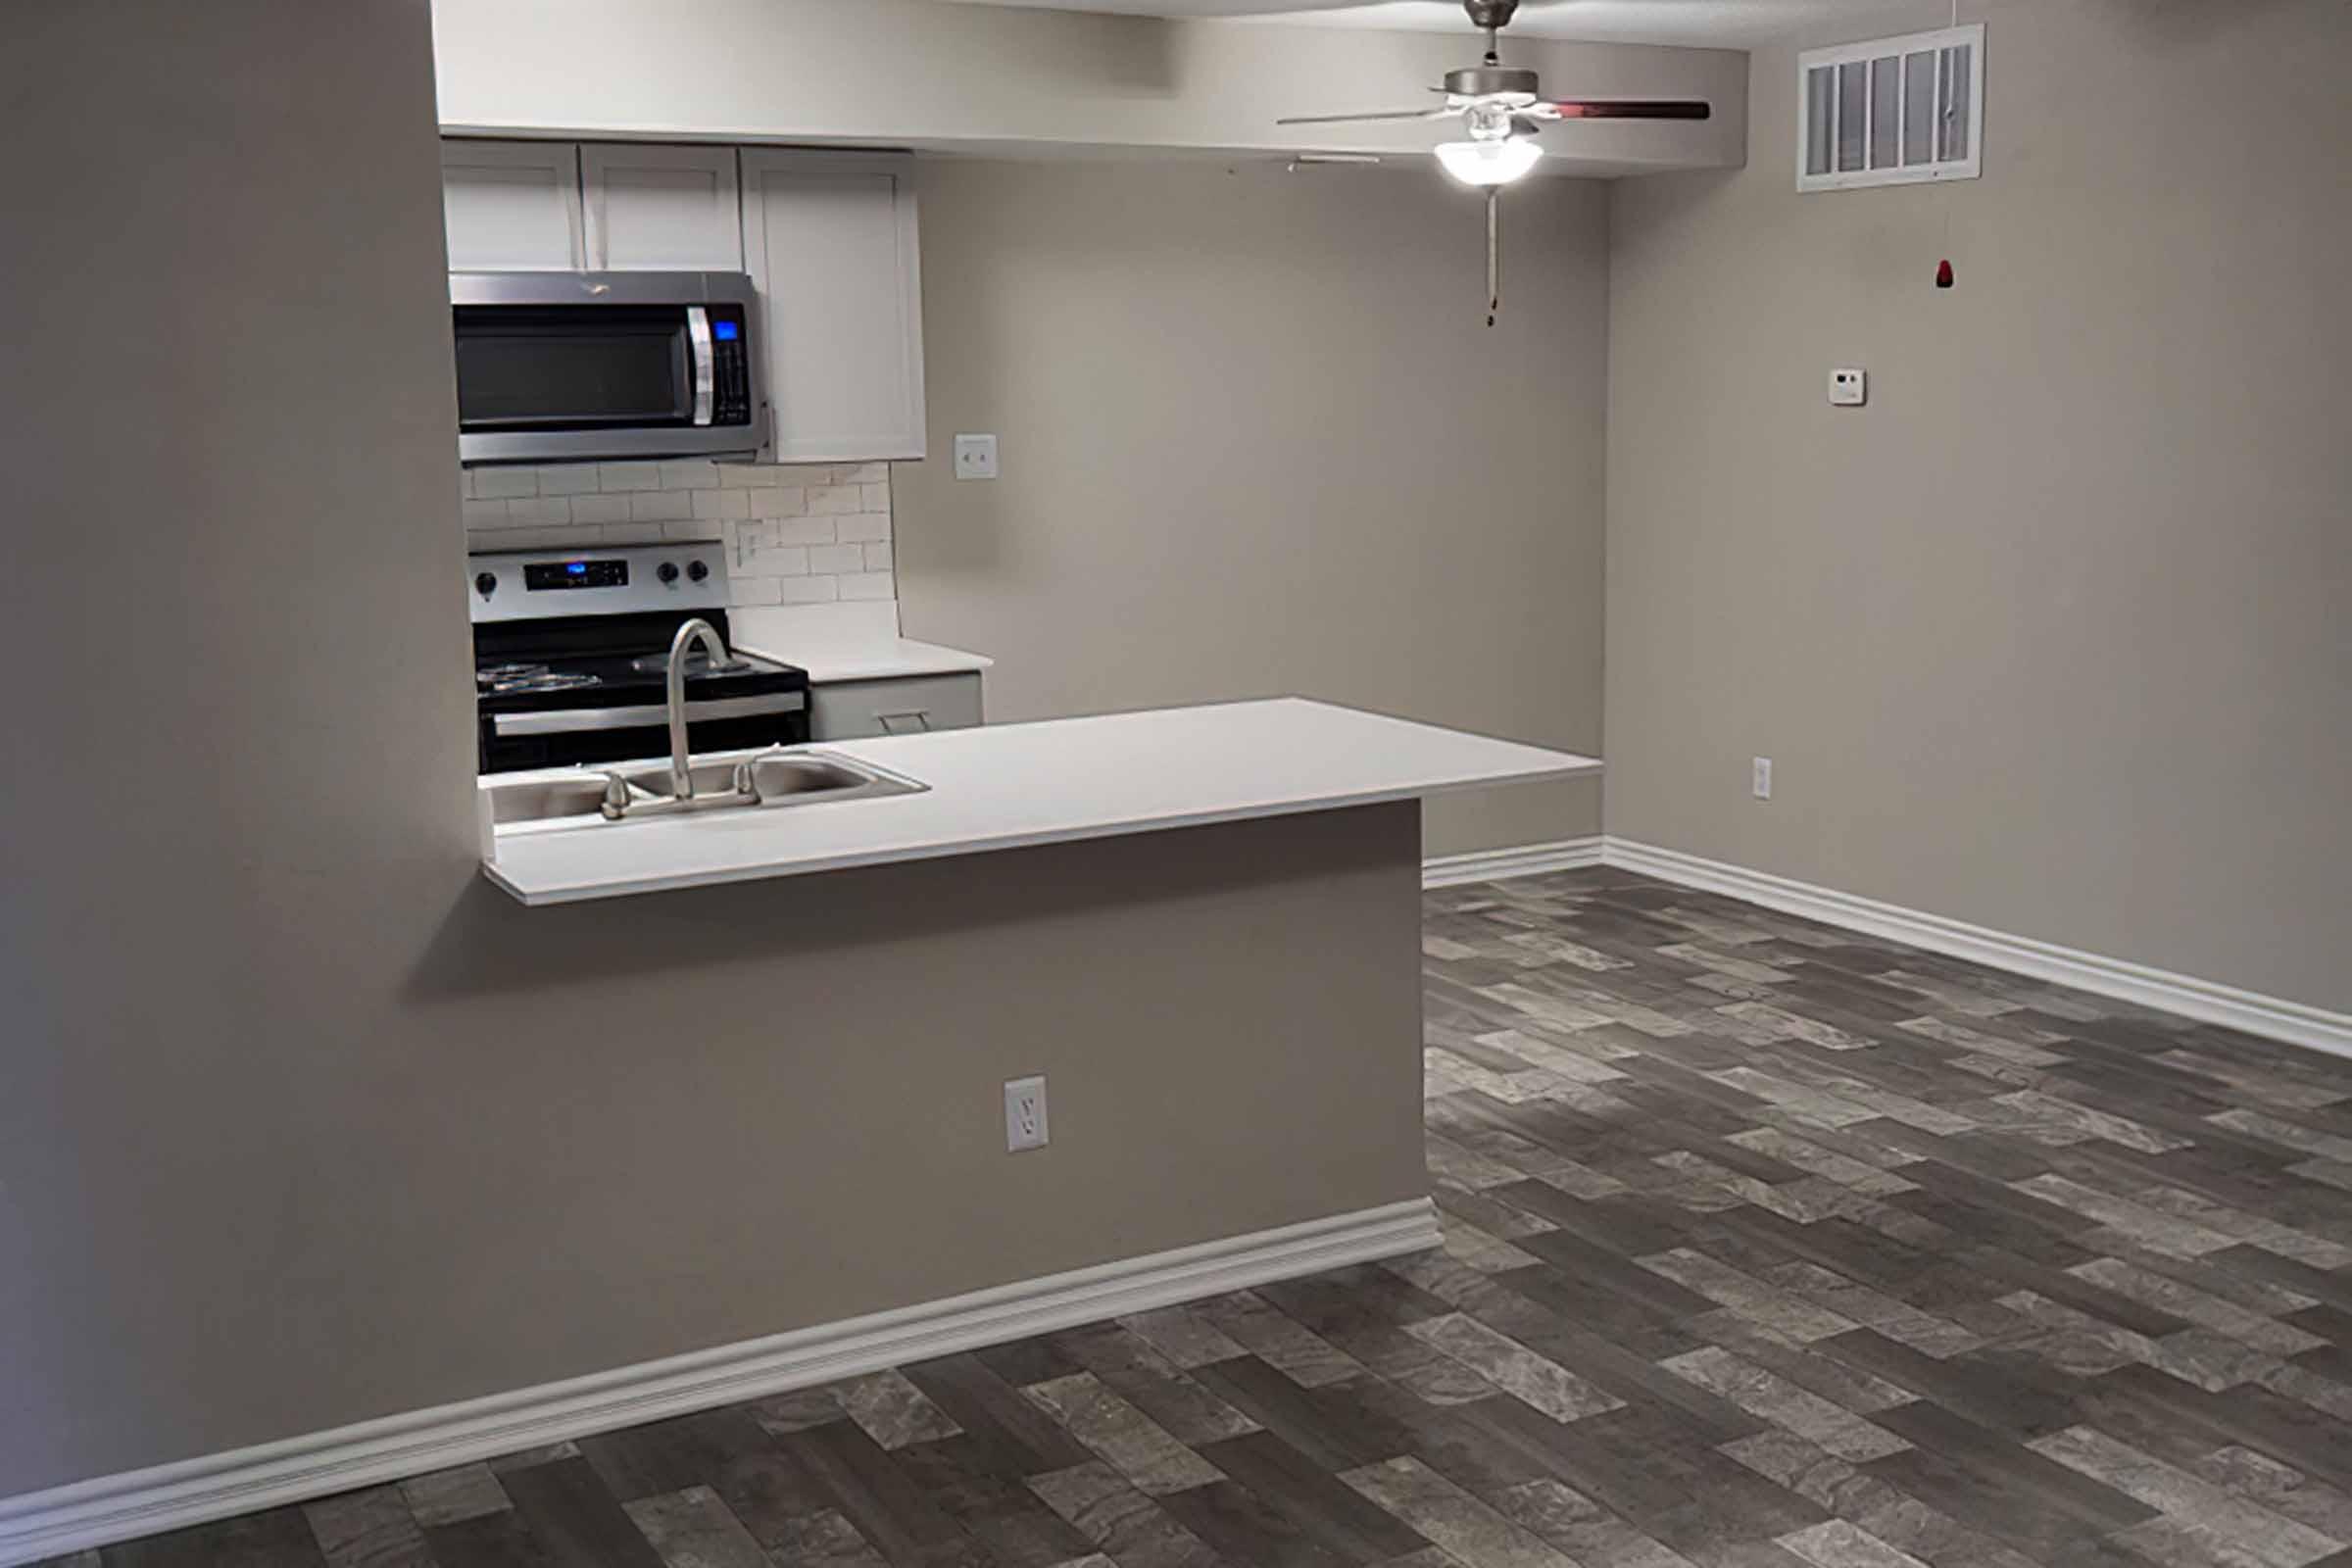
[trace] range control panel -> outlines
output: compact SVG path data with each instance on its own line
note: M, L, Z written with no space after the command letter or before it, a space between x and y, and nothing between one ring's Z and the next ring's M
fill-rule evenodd
M470 618L474 623L665 610L724 609L729 598L722 542L711 540L639 547L593 549L575 553L541 551L481 552L468 555L466 572Z
M624 561L605 559L582 559L556 563L533 562L524 566L524 587L529 592L575 590L626 586L628 582L628 564Z

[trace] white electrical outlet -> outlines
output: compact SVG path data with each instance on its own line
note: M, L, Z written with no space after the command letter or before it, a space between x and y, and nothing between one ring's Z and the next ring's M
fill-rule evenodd
M1834 369L1830 374L1829 387L1829 402L1834 406L1847 407L1862 406L1867 403L1867 371L1861 368L1846 368Z
M1004 1086L1004 1108L1007 1152L1020 1152L1044 1147L1050 1142L1046 1081L1042 1075L1007 1081Z
M994 480L998 475L998 438L994 433L956 434L954 438L954 470L957 480Z
M1752 759L1751 792L1756 800L1768 801L1772 798L1773 782L1773 763L1771 759L1760 757Z

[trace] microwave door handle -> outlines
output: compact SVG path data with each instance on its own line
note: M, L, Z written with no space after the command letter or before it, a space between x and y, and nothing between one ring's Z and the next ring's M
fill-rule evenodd
M712 423L714 388L714 350L708 313L704 306L687 307L687 326L692 350L694 390L693 424L705 428Z

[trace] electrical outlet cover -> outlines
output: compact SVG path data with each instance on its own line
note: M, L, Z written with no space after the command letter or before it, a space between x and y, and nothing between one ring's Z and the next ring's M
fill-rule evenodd
M1860 368L1847 368L1835 369L1831 372L1829 386L1829 400L1832 405L1845 407L1863 406L1867 400L1867 371Z
M956 478L962 480L994 480L998 475L998 439L996 435L985 433L956 434L954 438L954 470Z
M1008 1081L1004 1086L1007 1152L1044 1148L1050 1140L1045 1077L1041 1075Z
M1752 760L1751 791L1755 799L1768 802L1772 797L1773 785L1773 763L1771 759L1758 757Z

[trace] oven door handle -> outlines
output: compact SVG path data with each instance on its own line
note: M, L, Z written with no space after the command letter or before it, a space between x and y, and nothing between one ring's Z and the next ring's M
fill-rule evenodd
M492 715L492 732L499 737L534 736L663 726L668 718L665 706L649 704L598 709L576 709ZM690 702L684 706L688 723L798 712L807 707L807 694L795 692L765 696Z
M711 424L713 416L714 383L714 350L708 310L701 306L689 306L686 314L693 363L693 425L706 427Z

